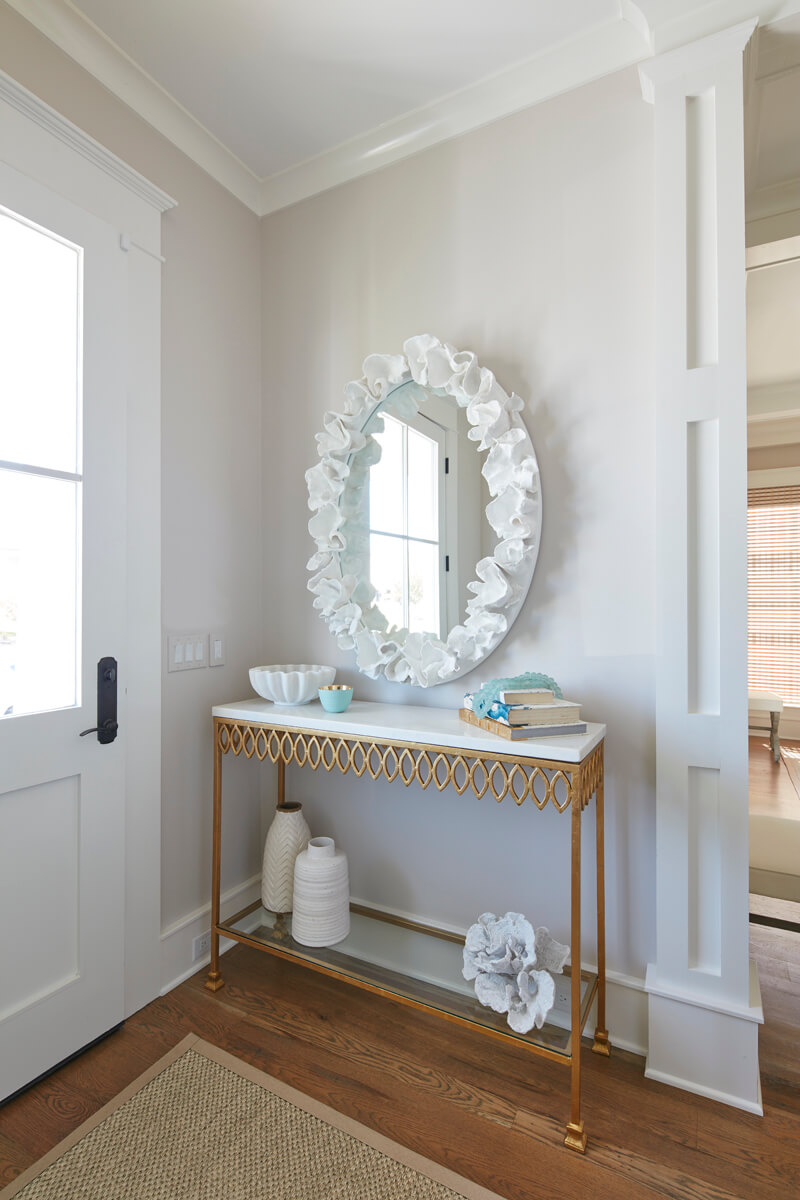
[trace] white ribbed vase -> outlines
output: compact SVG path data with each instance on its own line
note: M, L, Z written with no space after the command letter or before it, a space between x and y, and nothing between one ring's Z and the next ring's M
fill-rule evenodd
M262 904L266 910L278 913L290 912L292 908L295 858L307 846L310 836L310 829L302 814L302 806L298 803L287 803L277 807L275 816L267 834L264 849L262 871Z
M324 837L310 839L306 849L298 854L295 862L292 929L292 937L302 945L317 947L334 945L348 936L350 926L348 862L345 853L336 849L333 839Z

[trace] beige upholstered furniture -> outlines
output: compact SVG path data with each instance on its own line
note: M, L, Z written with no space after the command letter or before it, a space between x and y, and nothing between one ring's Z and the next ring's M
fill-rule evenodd
M776 694L765 691L749 690L748 695L748 705L749 727L751 732L767 732L763 726L753 726L752 721L753 714L766 714L769 721L770 745L776 762L779 762L780 752L779 729L780 718L783 708L783 700Z

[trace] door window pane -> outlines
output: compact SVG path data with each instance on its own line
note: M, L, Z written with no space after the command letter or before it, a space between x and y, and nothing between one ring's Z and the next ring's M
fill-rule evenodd
M80 320L81 250L0 209L0 459L75 473L79 472Z
M0 716L10 716L70 706L77 702L77 652L80 483L0 469L0 617Z

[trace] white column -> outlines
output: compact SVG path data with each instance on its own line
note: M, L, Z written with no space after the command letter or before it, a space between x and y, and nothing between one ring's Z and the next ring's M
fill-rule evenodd
M657 429L657 587L659 640L657 678L657 955L648 968L649 1030L648 1076L761 1113L757 1028L762 1019L758 981L748 953L748 766L746 672L746 377L743 107L743 59L755 20L655 58L640 67L644 97L655 106Z

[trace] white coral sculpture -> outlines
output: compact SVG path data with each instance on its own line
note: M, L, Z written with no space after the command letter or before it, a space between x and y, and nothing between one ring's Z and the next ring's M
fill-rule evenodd
M480 1003L499 1013L508 1013L508 1025L517 1033L527 1033L534 1027L541 1028L555 1000L553 973L562 973L570 948L554 940L545 926L535 929L522 914L509 912L499 918L492 913L483 913L467 932L463 956L464 960L463 973L465 979L475 981L475 994Z

